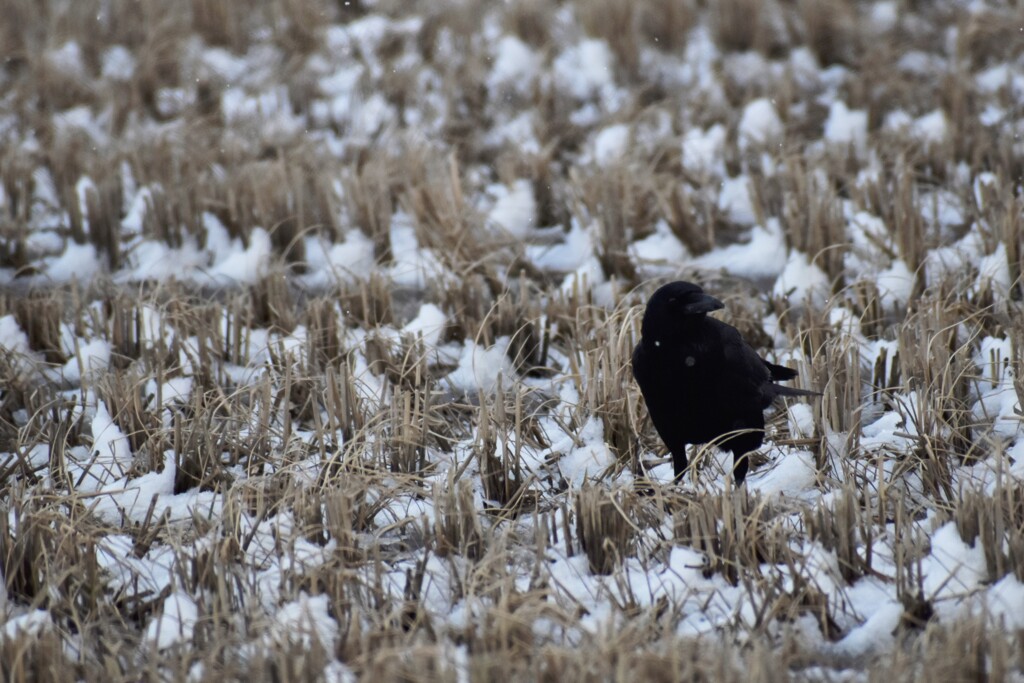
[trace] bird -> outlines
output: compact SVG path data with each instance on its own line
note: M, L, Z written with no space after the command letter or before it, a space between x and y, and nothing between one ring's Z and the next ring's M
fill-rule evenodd
M767 362L747 343L736 328L707 315L724 307L722 302L692 282L676 281L660 286L648 300L642 319L641 337L632 354L632 371L657 432L672 454L676 481L681 480L687 468L686 445L712 443L733 453L733 476L737 486L743 483L749 467L749 453L762 445L764 437L764 411L780 396L817 396L817 392L782 386L776 383L795 379L797 370Z

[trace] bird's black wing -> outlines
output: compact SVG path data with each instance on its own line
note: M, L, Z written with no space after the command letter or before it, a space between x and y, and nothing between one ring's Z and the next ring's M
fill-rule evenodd
M724 358L724 367L728 368L730 373L752 389L774 380L770 367L742 337L737 329L719 321L714 321L715 325L715 330Z
M634 349L631 360L631 367L634 377L641 386L646 380L646 374L647 370L643 350L642 343L638 343Z
M761 398L762 406L766 408L779 396L820 396L818 392L782 386L774 382L794 380L798 375L797 370L765 361L749 344L744 341L738 331L722 322L719 334L722 340L727 366L735 368L734 373L742 373L745 378L744 385Z

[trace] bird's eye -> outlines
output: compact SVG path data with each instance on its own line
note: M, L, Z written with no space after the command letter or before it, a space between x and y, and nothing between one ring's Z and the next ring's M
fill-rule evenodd
M673 303L676 301L676 297L670 297L668 300L669 303Z

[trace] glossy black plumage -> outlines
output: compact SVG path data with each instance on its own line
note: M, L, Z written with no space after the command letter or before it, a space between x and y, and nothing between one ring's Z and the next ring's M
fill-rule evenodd
M774 382L790 380L797 376L796 370L766 362L744 340L735 327L706 316L709 312L723 308L723 304L693 283L678 281L660 287L649 300L643 318L641 338L633 352L633 371L656 429L673 456L676 479L681 478L687 466L686 445L713 442L720 448L732 451L734 458L733 473L737 484L743 483L749 464L746 455L761 446L764 435L764 411L778 397L816 395L812 392L781 386Z

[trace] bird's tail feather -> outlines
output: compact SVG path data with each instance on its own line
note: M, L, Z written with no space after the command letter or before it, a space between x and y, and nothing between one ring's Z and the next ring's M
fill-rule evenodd
M823 396L821 392L777 385L773 385L773 392L775 396L787 396L791 397L804 396Z
M791 368L764 361L765 365L768 367L772 381L787 381L793 379L798 376L798 372Z

